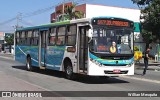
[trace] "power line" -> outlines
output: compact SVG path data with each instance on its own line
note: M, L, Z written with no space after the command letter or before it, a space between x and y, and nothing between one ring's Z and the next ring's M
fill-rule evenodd
M3 25L11 22L17 19L17 17L13 17L15 18L12 18L3 22L0 23L0 25Z
M0 30L0 32L10 32L13 31L11 32L16 31L14 29L12 30Z
M41 9L40 9L36 11L29 13L24 14L22 17L23 18L34 16L40 14L44 13L53 9L55 6L52 6L47 8Z
M28 26L36 26L31 23L27 22L23 20L19 21L23 24L27 25Z
M14 17L10 19L0 23L0 25L8 24L9 23L15 20L17 20L17 27L18 25L19 20L21 20L23 18L31 17L37 15L47 12L51 10L57 6L64 3L69 2L79 2L77 3L81 2L85 2L90 1L92 0L65 0L65 2L63 1L53 6L52 6L42 9L37 10L33 12L24 14L20 13L15 17ZM23 21L22 23L28 24L28 25L30 24L26 23Z
M18 20L20 20L20 18L24 18L33 16L44 13L51 10L55 7L57 6L55 5L53 6L52 6L42 9L37 10L33 12L24 14L23 16L22 13L20 13L15 17L12 18L0 23L0 25L8 24L9 23L17 19Z

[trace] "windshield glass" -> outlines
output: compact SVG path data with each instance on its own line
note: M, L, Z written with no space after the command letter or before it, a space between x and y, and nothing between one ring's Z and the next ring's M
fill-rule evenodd
M90 50L94 52L104 53L111 54L132 54L133 52L133 33L131 29L129 28L110 28L108 29L104 27L94 27L93 32L93 37L91 42L90 43Z

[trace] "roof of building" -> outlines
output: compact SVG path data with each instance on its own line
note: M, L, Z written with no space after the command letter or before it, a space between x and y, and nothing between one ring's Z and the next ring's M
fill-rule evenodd
M110 7L121 8L134 10L139 10L141 9L131 8L124 7L116 6L104 5L97 4L93 4L85 3L87 5L92 5L101 6ZM78 6L83 5L85 4L81 4Z

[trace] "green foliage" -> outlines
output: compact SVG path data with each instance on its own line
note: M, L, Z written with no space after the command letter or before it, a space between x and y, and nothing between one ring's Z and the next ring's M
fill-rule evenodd
M58 21L70 20L75 19L83 18L84 17L84 13L81 11L79 11L75 10L76 4L73 4L69 6L67 4L64 9L64 13L65 14L61 14L63 13L61 10L59 10L55 13L59 15L58 17Z
M152 42L153 38L152 37L152 33L147 31L143 29L142 29L141 33L143 38L143 42L144 41L148 44Z
M140 19L143 21L141 21L142 29L142 35L145 41L147 41L149 43L150 40L155 40L160 39L160 0L132 0L134 4L135 2L141 10L141 15ZM153 37L154 36L156 37Z
M14 35L12 34L5 36L5 40L7 43L7 45L13 45L14 43Z
M153 1L154 0L132 0L132 2L137 4L138 6L141 5L147 5Z
M75 10L76 4L74 4L70 6L65 6L65 12L69 19L69 20L83 18L84 17L84 13L81 11L79 11Z

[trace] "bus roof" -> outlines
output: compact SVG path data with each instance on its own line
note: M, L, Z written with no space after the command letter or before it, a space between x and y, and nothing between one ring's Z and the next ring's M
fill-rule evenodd
M58 25L62 25L74 23L87 22L91 21L90 20L90 18L82 18L80 19L70 20L58 22L46 24L41 25L37 26L29 27L22 28L18 28L17 31L27 30L38 29L50 27Z
M37 26L29 27L22 28L18 28L17 31L26 30L38 29L50 27L57 25L69 24L71 22L69 21L65 21L61 22L58 22L46 24L41 25Z
M88 22L91 22L92 19L105 18L112 19L116 18L114 19L121 19L130 21L130 20L123 18L118 17L106 16L100 16L100 17L86 18L77 19L64 21L52 23L40 25L31 27L19 28L18 27L16 31L28 30L37 29L46 28L58 25L62 25L74 23Z

